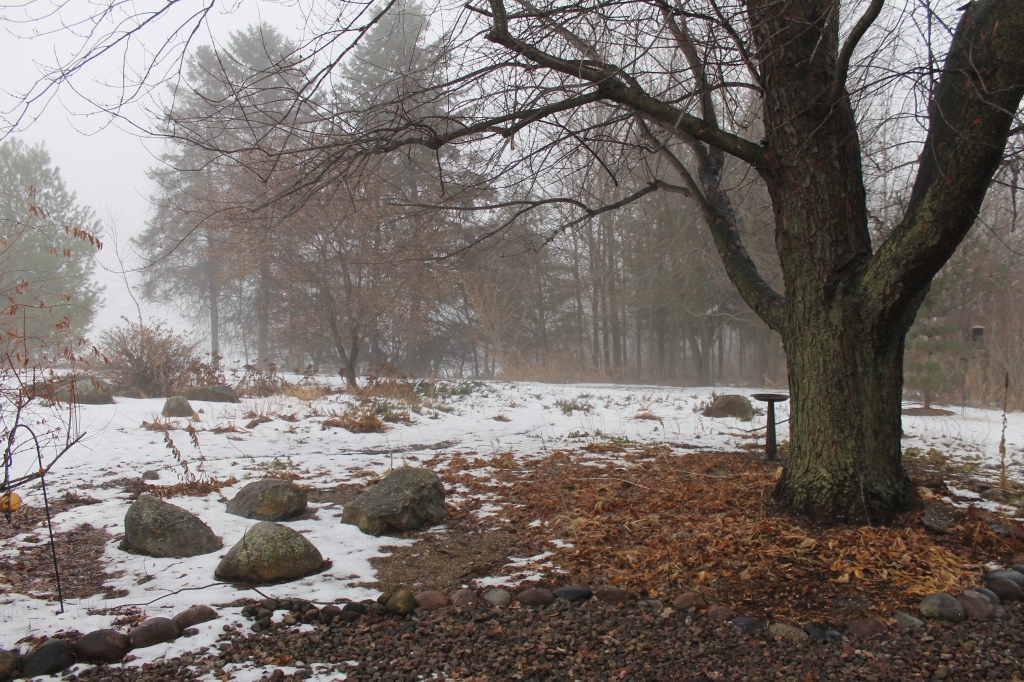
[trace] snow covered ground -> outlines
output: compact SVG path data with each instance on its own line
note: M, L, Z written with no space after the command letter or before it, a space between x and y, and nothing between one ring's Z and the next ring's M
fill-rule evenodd
M331 414L343 413L355 399L343 394L308 402L289 397L244 400L241 404L192 403L201 413L197 426L203 466L216 479L238 478L238 484L205 497L172 497L167 500L199 515L224 541L224 551L186 559L156 559L122 552L117 545L129 501L124 486L114 482L154 469L160 472L159 486L177 484L181 471L159 432L143 429L142 423L156 420L164 400L117 399L117 405L82 406L81 428L88 436L59 462L46 480L54 497L68 490L100 501L77 507L54 517L54 531L63 532L87 523L110 534L103 558L111 587L126 591L126 597L69 600L62 615L54 602L9 592L0 576L0 648L11 649L24 637L74 629L83 632L111 626L113 608L139 604L147 616L169 616L197 603L220 605L258 594L214 582L213 571L220 558L254 522L227 514L224 503L248 482L271 471L296 473L300 484L324 488L364 481L403 464L416 465L439 454L535 456L556 449L573 448L608 440L666 444L676 450L733 450L763 442L764 414L750 422L702 417L714 389L608 385L563 385L487 382L455 385L463 394L434 398L420 406L409 424L391 424L385 433L354 434L340 428L322 429L321 422ZM259 589L266 596L299 596L318 602L378 596L357 583L375 580L369 559L383 554L381 547L412 541L364 536L356 527L340 524L341 508L310 503L318 517L289 523L309 538L334 565L326 572L295 583ZM977 465L982 472L998 478L1002 414L993 411L957 408L955 417L904 417L905 447L937 451L954 460ZM224 619L202 625L198 636L133 652L140 663L214 644L226 621L247 628L237 608L217 607ZM1006 433L1010 478L1020 480L1024 455L1024 414L1009 414ZM19 548L47 542L45 531L19 535L0 548L0 556L13 556ZM201 458L182 429L170 434L194 471ZM19 490L28 505L41 506L39 486ZM15 460L14 477L33 471L35 462ZM253 414L270 416L271 421L247 428ZM788 419L788 404L777 405L777 421ZM717 392L749 394L754 390L717 388ZM787 423L779 426L779 440L788 438ZM231 426L239 430L214 433L211 429Z

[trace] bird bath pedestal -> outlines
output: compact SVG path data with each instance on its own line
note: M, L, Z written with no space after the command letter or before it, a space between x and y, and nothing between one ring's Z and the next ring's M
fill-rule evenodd
M788 394L774 393L758 393L750 395L753 399L767 403L767 432L764 461L769 462L777 459L776 429L774 404L777 402L783 402L789 399Z

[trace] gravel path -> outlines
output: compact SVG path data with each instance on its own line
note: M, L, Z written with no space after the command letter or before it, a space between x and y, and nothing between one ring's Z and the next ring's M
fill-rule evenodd
M810 640L798 643L741 634L728 623L669 611L651 612L631 605L617 606L596 601L574 604L562 601L541 608L467 609L452 608L404 618L368 613L353 623L296 627L276 625L265 633L226 631L220 647L145 668L100 665L66 679L113 680L155 682L230 674L247 661L261 669L238 674L284 682L306 679L331 680L338 671L354 681L441 679L484 680L840 680L976 679L1021 680L1024 655L1024 609L1018 604L1006 604L1006 617L999 621L952 624L930 621L926 627L828 643Z

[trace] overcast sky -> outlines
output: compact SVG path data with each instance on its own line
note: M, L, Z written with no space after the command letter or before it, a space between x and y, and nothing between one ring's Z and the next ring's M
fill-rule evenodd
M15 135L29 144L44 143L68 188L76 194L80 204L90 206L105 226L114 226L123 243L142 230L149 213L151 186L145 172L156 164L163 144L142 134L149 122L141 106L131 106L121 113L129 120L111 121L109 116L96 113L95 107L67 87L50 101L40 117ZM25 38L34 31L31 26L11 24L11 10L0 7L0 63L4 64L4 75L0 87L0 110L9 111L16 104L17 96L28 90L39 77L41 65L52 65L75 39L69 34ZM302 11L294 4L249 0L234 7L228 7L212 14L207 32L199 37L197 44L209 43L212 35L216 41L250 23L264 20L288 35L299 36L303 27ZM114 272L98 272L98 278L105 286L105 304L94 323L94 334L117 324L123 315L133 319L138 315L118 272L120 267L111 244L112 234L105 234L106 246L100 254L101 264ZM120 63L111 63L75 82L76 88L91 96L102 91L95 80L119 81ZM184 323L172 310L158 310L149 305L145 313L156 318L167 318L178 328Z

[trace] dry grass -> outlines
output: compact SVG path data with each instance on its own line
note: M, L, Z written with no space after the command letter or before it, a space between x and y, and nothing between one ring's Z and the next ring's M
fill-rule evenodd
M359 411L333 415L320 423L323 430L330 428L343 428L353 433L384 433L388 426L371 410L364 409Z

